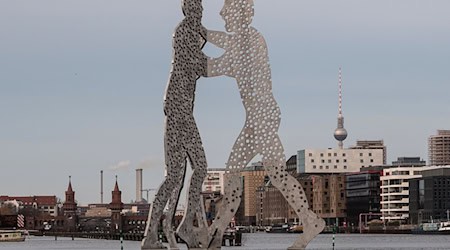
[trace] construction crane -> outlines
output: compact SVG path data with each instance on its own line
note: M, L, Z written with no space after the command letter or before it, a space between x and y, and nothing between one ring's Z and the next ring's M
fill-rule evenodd
M154 188L150 188L148 189L143 189L140 191L145 192L146 192L146 200L148 204L149 202L149 192L158 190Z

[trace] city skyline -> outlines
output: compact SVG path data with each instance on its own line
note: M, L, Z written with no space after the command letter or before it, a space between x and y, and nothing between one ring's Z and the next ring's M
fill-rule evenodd
M164 117L162 102L170 68L172 32L182 17L180 1L144 0L127 3L119 1L70 1L58 2L42 0L25 4L16 1L0 2L0 30L3 35L0 44L0 141L2 177L0 195L39 195L54 194L63 199L70 174L77 201L82 204L100 202L100 170L104 170L104 201L109 204L117 173L124 203L135 198L135 168L144 168L143 188L157 188L164 178L163 135ZM388 153L388 163L400 156L418 156L428 161L426 140L439 129L449 129L450 111L446 95L450 88L450 19L446 12L450 5L447 1L342 1L338 2L285 0L274 10L272 1L255 1L255 16L253 25L265 36L272 68L273 91L282 111L282 122L279 130L287 158L305 148L322 148L337 147L333 137L338 109L338 68L342 67L343 107L348 135L343 147L354 145L357 140L384 140ZM244 122L244 112L236 84L233 79L223 77L198 80L194 113L203 140L209 167L224 167L232 146ZM225 30L219 13L223 1L203 1L205 6L203 23L208 29ZM222 53L208 44L204 50L210 56L218 56Z

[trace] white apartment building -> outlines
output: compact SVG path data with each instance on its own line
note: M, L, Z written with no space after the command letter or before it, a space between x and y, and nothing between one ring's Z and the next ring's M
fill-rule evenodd
M202 191L211 192L219 192L223 195L224 183L224 179L225 169L223 168L209 168L207 171L207 175L202 185Z
M297 153L297 173L336 173L355 172L359 172L361 167L365 167L383 165L384 159L384 153L382 149L351 149L330 148L328 149L309 149L299 150Z
M392 167L383 170L383 176L380 177L381 185L381 211L382 215L381 219L384 221L393 221L397 220L404 221L409 218L409 179L420 178L423 170L437 169L441 167L433 166L422 166L418 167L410 166L401 166L399 167Z

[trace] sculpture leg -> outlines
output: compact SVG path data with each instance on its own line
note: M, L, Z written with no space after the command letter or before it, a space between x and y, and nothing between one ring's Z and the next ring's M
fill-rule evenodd
M186 207L185 214L177 230L178 236L184 240L189 248L201 248L201 244L204 248L206 244L205 240L202 242L201 238L207 235L207 230L204 226L204 216L198 216L198 214L204 212L203 204L200 200L202 199L201 192L202 185L207 173L207 164L205 154L197 127L193 118L187 121L189 130L186 142L187 153L193 170L189 184L189 188ZM198 221L199 226L194 231L194 221L197 217L203 221Z
M208 249L221 249L223 236L228 226L235 214L240 205L241 199L242 190L240 174L237 170L236 173L230 173L226 175L225 180L224 194L221 205L220 205L214 221L209 228L209 238L210 243Z
M144 235L144 239L142 240L141 247L142 250L147 249L165 249L162 243L159 242L158 237L158 228L163 210L167 202L167 200L170 195L167 185L166 180L159 188L150 209L146 227Z
M246 131L247 125L239 136L234 145L227 163L227 169L228 173L225 175L224 196L218 210L217 215L209 230L210 240L209 248L214 249L220 249L222 244L223 235L233 217L239 207L241 200L242 188L240 175L240 171L255 157L258 152L256 145L249 145L248 141L250 142L251 131Z
M177 183L173 189L167 206L167 212L164 213L165 217L163 224L163 230L168 241L170 249L174 250L178 249L177 242L175 235L173 223L173 218L175 214L181 190L183 186L186 168L186 160L185 160L180 164L183 164L180 169L180 173L176 176L175 183ZM187 159L183 157L180 159Z
M304 190L299 182L293 177L286 172L284 151L277 134L274 138L274 145L279 145L276 147L272 147L272 151L264 151L269 153L263 156L263 161L272 183L283 195L290 205L295 211L303 225L303 232L289 249L305 249L308 243L322 231L325 225L324 220L318 217L314 212L309 209L309 205Z
M153 202L152 202L143 239L141 245L141 249L165 249L162 243L159 242L158 235L158 227L165 207L169 198L174 198L172 191L183 183L178 180L184 175L184 170L181 169L186 158L182 158L182 148L175 138L180 137L179 133L180 133L176 126L177 124L175 120L166 118L165 145L165 158L167 173L167 177L158 189Z

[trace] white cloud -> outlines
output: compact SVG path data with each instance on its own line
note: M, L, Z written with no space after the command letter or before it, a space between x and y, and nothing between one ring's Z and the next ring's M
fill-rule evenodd
M159 168L164 166L164 162L162 159L154 157L150 157L142 161L138 164L137 168L147 169L152 168Z
M129 160L123 160L125 161L121 161L116 164L110 166L109 169L112 170L117 170L126 169L130 167L131 163Z

